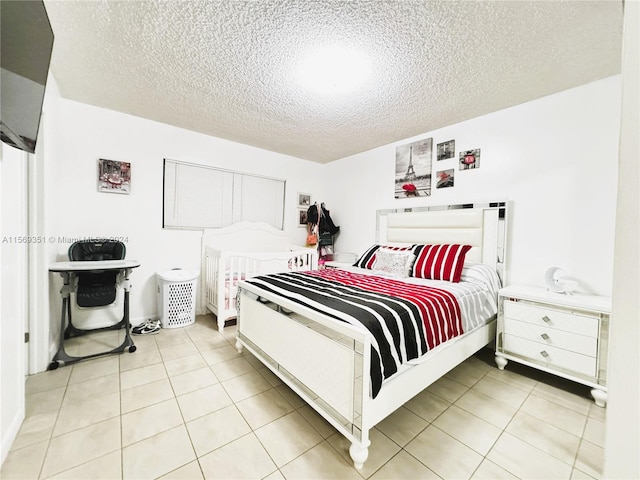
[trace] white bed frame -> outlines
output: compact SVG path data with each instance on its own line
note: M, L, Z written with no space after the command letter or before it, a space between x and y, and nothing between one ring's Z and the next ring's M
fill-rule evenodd
M361 469L368 456L370 429L436 380L495 339L495 318L483 326L436 348L427 354L423 362L407 368L384 383L375 400L370 395L370 333L297 304L274 297L245 282L240 282L240 293L237 338L238 351L246 348L262 362L351 442L349 452L356 468ZM506 221L506 203L417 208L410 211L378 211L378 243L410 244L415 243L463 243L472 245L468 258L492 265L504 275L504 264Z
M264 274L289 271L317 270L317 252L312 249L291 245L287 233L262 222L238 222L227 227L204 230L202 239L204 280L202 297L206 308L216 316L219 331L223 331L225 322L237 316L235 292L238 280Z

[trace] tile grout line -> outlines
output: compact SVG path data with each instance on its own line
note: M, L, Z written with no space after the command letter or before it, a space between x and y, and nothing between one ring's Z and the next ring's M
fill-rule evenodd
M71 365L71 371L67 380L65 384L65 390L63 395L59 406L56 412L56 418L53 424L50 435L48 436L47 445L40 467L37 478L41 478L43 474L44 466L46 462L49 451L50 446L53 439L55 430L60 414L65 397L66 397L74 365Z
M490 424L497 426L472 412L470 412L456 404L462 396L473 390L483 395L487 395L473 388L485 378L489 377L493 380L515 388L522 389L519 385L508 383L491 375L492 370L487 370L470 386L460 382L454 378L448 377L448 380L461 385L465 386L465 391L452 402L435 393L431 393L436 397L446 401L447 405L445 409L437 415L430 421L408 409L411 413L425 420L426 426L410 439L409 439L404 448L384 433L378 429L379 433L381 434L399 447L398 452L390 458L385 461L374 471L365 477L360 471L356 471L359 475L365 479L375 475L379 471L402 451L414 458L422 465L430 471L434 471L427 465L408 452L405 447L409 444L427 428L432 425L446 435L452 438L473 451L479 453L464 442L459 440L437 426L432 424L445 413L450 410L452 405L454 405L472 416ZM270 475L278 471L284 478L284 475L271 456L265 445L263 445L259 438L239 408L236 401L231 398L225 386L220 382L212 368L204 358L203 353L196 344L192 334L199 333L194 330L192 332L188 331L184 331L186 338L183 342L173 343L173 339L165 345L166 348L188 344L192 344L200 358L204 361L208 369L216 378L223 391L229 396L235 409L240 415L244 422L249 426L250 430L247 434L243 435L231 441L235 441L246 436L251 432L277 468ZM539 397L552 403L563 406L560 402L559 398L538 395L535 388L542 383L536 380L532 387L528 389L526 395L517 408L509 420L501 430L499 435L489 448L486 455L481 455L482 459L480 463L471 474L472 477L478 470L484 461L489 461L487 458L491 451L494 449L497 442L506 432L507 428L511 425L517 415L522 412L526 413L523 408L528 399L535 397ZM198 464L200 472L204 478L206 478L200 459L195 451L195 446L187 425L184 414L181 407L173 384L167 367L166 362L182 358L181 356L165 360L155 337L152 342L157 347L161 362L157 362L163 364L163 368L166 380L169 382L169 386L173 395L172 397L177 404L182 422L182 426L186 429L190 444ZM38 478L42 478L45 464L48 455L49 455L52 442L55 438L53 434L60 417L65 400L68 396L74 369L76 365L70 365L70 372L64 384L64 391L59 405L55 411L55 420L47 439L47 443L40 467ZM119 409L120 457L121 460L120 471L121 478L124 478L125 467L124 456L124 447L123 443L124 439L123 418L123 397L121 364L124 358L120 355L117 361L118 365L118 387ZM319 443L308 448L286 464L293 462L312 449L326 442L333 452L337 453L340 458L345 458L342 451L338 451L335 445L329 441L330 436L326 438L303 414L301 410L305 408L306 403L301 406L296 407L291 404L289 400L283 397L286 403L292 406L293 412L297 412L303 419L321 438ZM579 437L578 448L574 457L573 463L568 465L574 470L577 470L584 474L584 472L576 467L576 463L579 455L580 449L583 444L591 444L595 447L602 448L596 444L584 438L585 432L587 431L591 409L585 414L572 409L571 410L587 418L582 426L581 434ZM282 386L286 387L286 384L282 383L274 385L268 380L252 362L248 361L246 353L240 356L251 365L251 372L246 372L239 375L235 375L230 378L236 378L249 373L258 372L265 380L270 387L265 391L272 390L279 394L277 387ZM92 459L62 471L53 475L56 475L89 463L98 459ZM228 335L223 337L226 343L221 347L217 347L212 350L229 346L233 347ZM187 465L192 462L189 462L176 468L170 472L166 472L161 475L166 475ZM546 454L545 451L525 441L530 446ZM81 380L84 382L103 377L103 376ZM246 398L251 398L265 392L261 392L256 394L251 395ZM594 421L601 423L605 423L594 416ZM554 458L566 464L565 462L554 455L550 455ZM224 446L222 445L217 447L212 451L205 454L206 455ZM203 329L201 334L206 335L210 333ZM134 370L140 368L144 368L145 365L133 368L129 370ZM97 458L101 458L114 452L110 452ZM180 374L188 373L195 370L189 370ZM228 359L217 363L223 363L230 360ZM271 423L279 419L274 419L267 423ZM193 392L187 392L182 395L186 395ZM549 386L557 388L554 384ZM518 373L514 372L515 375L521 375ZM227 445L232 442L228 442L224 445ZM54 390L53 387L48 390ZM373 427L377 429L377 425ZM504 467L497 465L503 469ZM543 420L544 423L549 423ZM194 390L197 391L202 388ZM572 393L570 390L568 393ZM84 427L78 427L77 429Z

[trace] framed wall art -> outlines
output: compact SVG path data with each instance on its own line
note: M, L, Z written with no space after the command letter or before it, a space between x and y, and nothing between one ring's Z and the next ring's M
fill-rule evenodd
M431 195L431 176L433 139L429 138L404 145L396 147L395 187L394 194L395 198L404 198L426 196Z
M307 210L305 209L299 209L298 212L298 227L307 227L308 215Z
M437 144L437 160L439 161L451 158L454 158L455 154L455 140L449 140L449 141Z
M311 195L309 194L303 193L299 193L297 194L298 202L298 207L301 208L308 208L311 204Z
M98 191L112 193L129 194L131 190L131 163L105 159L98 159Z
M460 152L459 157L459 169L462 170L477 169L480 165L480 149L474 149L472 150L464 151Z
M436 189L451 187L455 186L454 185L454 168L450 169L444 170L436 172Z

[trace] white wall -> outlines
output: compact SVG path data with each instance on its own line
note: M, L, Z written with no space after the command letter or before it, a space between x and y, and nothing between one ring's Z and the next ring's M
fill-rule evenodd
M200 232L162 230L162 158L170 158L287 179L286 229L294 243L304 243L305 230L297 227L296 192L306 192L327 205L336 224L342 226L335 250L360 252L374 241L376 209L485 200L507 199L511 202L509 272L510 283L540 284L547 267L560 266L581 281L581 290L601 294L611 294L613 237L620 107L620 80L617 76L385 146L324 165L314 163L172 127L155 122L59 98L47 114L46 194L48 251L48 261L64 260L72 238L90 236L121 236L127 240L127 257L142 262L132 277L131 316L134 323L157 314L154 272L178 266L198 269L200 265ZM454 138L457 151L481 148L480 169L459 172L456 160L434 161L434 169L455 168L455 187L434 191L428 199L393 199L395 146L428 137L434 138L434 145ZM132 163L132 194L124 195L97 192L96 171L99 157ZM50 282L50 323L55 340L59 313L59 278L46 275Z
M640 244L640 173L638 155L640 148L638 133L640 129L639 109L640 97L639 61L640 57L640 2L625 2L625 8L622 83L623 87L620 147L620 173L616 221L613 306L610 336L611 345L608 374L609 397L606 425L604 479L640 479L640 298L639 258L638 248Z
M580 290L610 296L612 287L613 247L620 109L620 77L616 76L391 144L327 164L323 171L326 184L332 186L325 199L335 223L342 227L336 242L336 251L360 253L375 241L375 210L381 209L508 199L511 207L509 222L509 283L541 286L545 270L551 266L558 266L581 281ZM434 190L428 198L394 199L395 146L433 137L434 152L438 143L455 139L456 156L461 150L481 148L480 169L459 171L456 159L433 161L433 170L455 168L455 185L451 188Z
M65 259L69 244L58 237L122 236L127 238L128 257L138 259L143 265L134 273L131 311L134 322L156 314L154 272L176 266L200 268L200 232L162 230L161 225L162 187L162 159L166 157L287 179L286 229L294 243L304 243L305 230L297 227L296 192L312 193L314 200L325 201L336 224L342 226L336 250L359 252L373 242L375 235L375 213L376 209L500 199L510 200L510 283L539 284L546 267L557 264L583 281L582 290L609 295L612 287L613 241L621 96L619 77L614 77L392 144L324 165L320 165L59 98L54 88L48 87L47 113L45 119L46 151L42 156L44 219L35 222L50 241L44 251L46 262ZM431 136L435 144L455 138L456 151L481 148L480 169L458 172L455 160L434 162L435 169L456 167L455 187L436 191L427 199L393 199L395 146ZM12 293L5 278L11 270L5 261L13 257L1 249L2 281L0 340L2 456L19 425L14 421L21 416L19 399L24 397L24 368L11 365L13 359L20 358L22 325L4 320L20 306L6 300ZM130 196L97 192L96 167L99 157L132 162L133 186ZM3 229L5 208L13 202L26 183L7 182L7 157L0 159L2 187ZM45 272L39 280L50 283L50 318L39 317L35 320L57 326L59 311L59 280ZM627 148L627 162L637 162L637 132L633 149ZM619 458L612 456L606 467L612 471ZM626 318L637 329L637 313ZM621 411L616 428L625 422ZM630 187L637 194L637 177ZM637 354L637 343L628 349ZM626 218L620 217L618 224L623 226Z
M2 267L0 283L0 393L0 464L3 462L19 429L25 413L25 353L24 334L27 324L27 242L27 207L26 198L27 154L2 143L0 147L0 263Z
M59 98L55 109L46 116L51 147L47 156L48 216L46 236L52 240L48 243L50 261L67 260L67 251L73 239L80 237L124 237L127 249L127 258L138 260L142 265L132 273L131 318L133 324L157 314L155 273L176 267L200 270L201 252L200 231L162 229L163 157L286 179L285 227L292 243L304 244L305 230L297 227L298 214L296 206L298 191L319 195L321 165L295 158L223 140L140 118ZM97 163L100 158L130 162L132 170L132 186L130 195L97 192ZM60 279L51 275L51 319L53 340L58 329ZM90 326L98 326L104 320L95 320Z

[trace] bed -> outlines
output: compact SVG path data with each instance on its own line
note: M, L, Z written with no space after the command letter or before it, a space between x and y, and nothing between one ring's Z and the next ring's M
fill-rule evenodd
M202 251L204 279L202 297L204 301L204 307L216 316L218 329L222 332L227 321L237 317L236 301L238 282L259 275L278 272L291 272L317 269L317 252L313 249L290 245L287 233L261 222L237 222L227 227L204 230L202 240Z
M370 429L436 380L495 339L495 319L497 311L497 289L505 282L506 202L378 211L376 244L397 249L411 249L418 245L453 244L470 245L457 289L463 289L464 284L476 275L475 269L490 271L493 285L484 294L483 319L473 319L476 327L458 334L411 359L409 353L414 347L398 347L396 335L386 341L396 350L395 371L380 359L381 337L389 334L390 327L382 333L363 327L364 310L373 310L370 295L377 295L370 288L363 294L365 307L359 306L355 314L337 311L337 304L353 305L355 282L383 283L383 288L393 287L399 292L397 283L408 279L385 278L372 270L353 268L304 274L292 273L261 276L239 282L237 344L238 351L247 349L351 442L349 453L356 468L361 469L368 456ZM406 289L433 289L438 296L454 283L440 280L426 280L427 285L414 285ZM415 327L407 328L404 322L397 330L401 337ZM389 296L389 303L401 304L405 311L409 308L394 296ZM465 301L459 300L460 317L470 310L461 307ZM456 326L464 325L466 320L456 317ZM375 370L382 370L381 379L374 376ZM335 284L341 278L347 283ZM323 295L328 304L321 304Z

